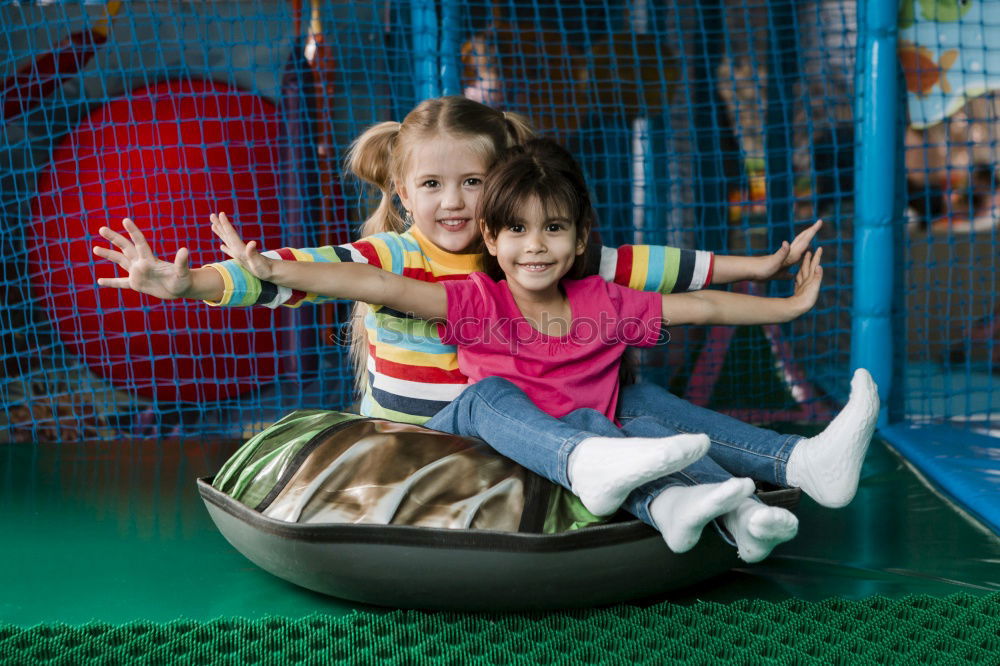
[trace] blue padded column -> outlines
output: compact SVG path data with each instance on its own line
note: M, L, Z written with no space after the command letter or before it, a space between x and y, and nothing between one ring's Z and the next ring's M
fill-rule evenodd
M856 133L858 147L855 184L856 200L851 368L866 367L878 384L883 407L879 422L880 427L887 425L887 404L891 389L893 346L892 332L893 266L894 254L893 229L897 160L897 2L893 0L870 0L861 4L858 68L856 87L858 94Z
M455 0L441 0L441 26L439 55L440 53L440 82L442 95L460 95L462 91L459 71L461 42L460 37L461 26L460 17L461 5Z
M440 90L438 64L438 26L435 2L427 0L413 0L411 5L412 39L416 93L417 101L440 96Z

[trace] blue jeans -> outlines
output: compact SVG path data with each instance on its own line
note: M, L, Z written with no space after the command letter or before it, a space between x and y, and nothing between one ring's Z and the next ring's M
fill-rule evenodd
M558 420L540 411L521 390L506 380L490 377L470 386L454 401L425 423L425 427L464 436L481 438L500 453L547 479L570 490L568 459L576 445L585 438L596 436L615 437L665 437L699 430L678 428L661 419L632 413L623 420L621 429L594 409L578 409ZM627 498L622 507L647 524L654 525L649 513L649 505L666 488L675 485L695 485L725 481L734 476L712 458L711 453L681 471L637 487ZM663 416L651 403L647 409L658 416Z
M771 430L754 426L725 415L691 404L656 384L642 383L621 388L617 417L624 426L633 420L651 418L666 427L678 432L707 434L711 440L709 455L717 464L735 477L746 477L780 486L787 486L786 469L789 456L797 443L804 438L797 435L784 435Z

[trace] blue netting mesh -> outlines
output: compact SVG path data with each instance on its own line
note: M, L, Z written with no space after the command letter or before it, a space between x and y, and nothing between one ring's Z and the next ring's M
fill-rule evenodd
M1000 365L1000 302L996 296L1000 280L998 242L998 135L1000 104L994 90L1000 87L1000 2L960 3L936 13L929 3L904 4L900 15L899 54L905 83L906 107L903 149L906 169L905 280L903 287L906 318L905 411L910 420L945 421L995 433L1000 416L1000 386L996 374Z
M355 399L344 347L332 343L347 316L344 306L223 312L195 303L161 303L96 288L94 280L105 268L89 253L99 227L129 214L142 225L162 256L188 245L195 265L221 259L206 219L214 210L232 211L249 238L255 231L266 247L311 246L350 239L372 202L342 171L343 150L371 122L401 118L427 90L465 95L528 115L540 129L566 143L584 164L597 204L605 244L654 243L740 254L770 252L817 216L824 216L825 288L816 312L792 325L737 332L693 329L675 332L671 346L643 356L642 374L700 402L759 420L809 419L821 414L826 394L838 395L849 364L853 159L855 12L851 2L591 2L335 3L304 3L297 20L294 2L134 2L116 8L105 40L100 30L105 4L0 5L4 114L0 144L0 238L3 255L3 437L32 440L174 434L239 437L299 405L347 409ZM763 288L785 294L787 283ZM983 313L969 309L969 324Z

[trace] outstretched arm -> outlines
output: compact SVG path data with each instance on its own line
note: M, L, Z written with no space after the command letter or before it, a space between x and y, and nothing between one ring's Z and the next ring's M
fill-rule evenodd
M816 234L822 226L822 220L818 220L809 227L798 234L790 244L785 240L777 251L770 255L758 256L715 255L712 279L712 284L725 284L745 280L765 280L791 277L788 269L800 262Z
M821 248L813 255L807 251L796 276L795 290L792 296L785 298L773 298L753 296L744 294L709 290L679 294L667 294L662 296L664 322L668 325L695 324L745 325L780 323L795 319L811 309L816 301L822 279L822 268L819 263L823 252Z
M444 318L447 314L447 303L445 289L442 285L401 276L367 264L298 262L270 259L259 252L255 240L245 244L224 213L211 216L213 230L222 241L221 250L258 278L277 285L330 297L388 306L423 319Z
M118 265L128 273L128 277L97 279L100 286L132 290L166 300L181 298L217 300L223 296L224 284L218 272L210 268L190 269L188 249L181 247L172 263L158 259L153 253L143 234L131 219L125 218L122 223L130 238L128 238L107 227L100 227L99 234L114 245L117 250L96 246L92 249L94 254Z
M703 289L711 284L725 284L745 280L761 280L791 277L787 269L799 262L822 225L822 221L818 221L794 237L791 244L785 242L774 254L754 257L718 255L710 252L653 245L629 245L613 248L597 245L588 248L587 267L591 273L601 275L604 279L633 289L666 293L680 293Z

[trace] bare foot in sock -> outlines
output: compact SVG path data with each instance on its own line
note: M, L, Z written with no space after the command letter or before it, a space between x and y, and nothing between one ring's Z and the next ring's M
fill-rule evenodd
M660 531L669 548L676 553L686 552L696 545L705 526L714 519L734 510L752 495L755 489L754 482L748 478L732 478L724 482L691 486L671 486L658 495L650 505L649 510L655 524Z
M567 470L572 490L590 512L597 516L610 515L617 510L630 492L640 485L681 470L706 454L711 441L705 434L683 434L664 438L629 438L593 437L582 440L570 455Z
M846 506L856 494L863 462L875 427L879 409L879 401L876 385L866 369L858 369L852 378L850 400L824 431L812 438L801 440L792 451L786 469L786 479L789 485L800 488L822 506L836 508Z
M786 509L767 506L752 499L745 499L742 504L723 518L723 522L732 535L737 545L739 557L746 562L755 563L765 559L777 545L792 539L798 532L798 518Z

